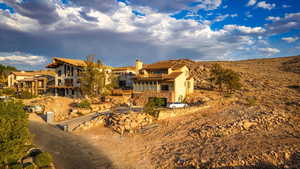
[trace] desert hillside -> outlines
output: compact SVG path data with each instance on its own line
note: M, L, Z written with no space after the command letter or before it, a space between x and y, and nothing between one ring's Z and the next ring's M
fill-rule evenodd
M300 56L293 57L225 62L217 62L225 67L232 69L241 75L241 80L243 85L242 90L227 98L219 99L208 94L211 91L201 90L199 91L210 100L215 100L216 102L210 110L196 114L165 121L157 128L147 132L143 137L150 148L149 155L156 168L229 168L233 167L248 168L300 168L300 76L299 72L300 64ZM180 62L187 63L196 79L197 85L201 86L202 82L209 73L209 67L216 62L195 62L187 60L180 60ZM233 100L228 102L225 100Z

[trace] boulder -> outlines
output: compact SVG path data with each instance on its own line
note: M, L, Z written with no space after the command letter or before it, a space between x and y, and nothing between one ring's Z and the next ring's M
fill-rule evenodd
M243 124L243 128L246 130L250 129L252 126L256 126L258 124L254 122L244 121Z

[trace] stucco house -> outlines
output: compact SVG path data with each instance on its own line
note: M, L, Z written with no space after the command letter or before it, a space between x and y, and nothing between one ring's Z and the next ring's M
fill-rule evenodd
M18 91L28 91L32 94L36 95L40 94L44 94L48 92L48 86L54 83L54 79L55 73L52 71L47 70L43 70L41 71L31 71L11 72L8 76L8 87L16 89Z
M181 102L185 99L188 94L193 93L194 89L194 80L190 73L189 69L186 65L178 63L171 61L162 61L151 64L144 65L141 61L137 60L136 63L136 69L137 75L133 79L133 94L143 100L143 103L146 103L150 98L154 97L161 98L165 103L172 102Z
M48 87L51 88L51 93L57 96L81 97L80 84L80 74L84 69L87 65L85 61L83 60L70 59L66 58L62 58L54 57L52 63L49 64L45 67L49 68L54 69L55 73L56 73L55 78L55 83L51 86ZM110 83L108 78L105 83ZM111 69L107 69L107 71L111 71Z
M136 70L134 66L130 66L128 67L116 67L112 68L112 72L117 78L119 88L125 90L132 90L133 88L133 79L136 75Z

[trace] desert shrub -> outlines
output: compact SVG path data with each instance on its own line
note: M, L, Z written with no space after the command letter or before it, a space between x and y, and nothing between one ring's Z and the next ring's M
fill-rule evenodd
M23 165L19 163L15 164L10 165L10 169L23 169Z
M254 106L255 105L257 101L255 97L248 97L246 100L248 105L250 106Z
M218 64L214 64L211 70L211 76L210 81L217 86L221 91L225 91L226 90L231 93L231 92L235 90L239 90L241 87L240 79L240 75L232 70L230 69L225 69L221 67L222 66Z
M53 159L50 153L46 152L43 152L34 157L34 163L39 167L44 167L48 166L52 163Z
M35 95L33 95L29 92L27 91L22 91L15 94L15 96L16 98L21 99L30 99L35 97Z
M27 164L24 168L25 169L36 169L36 166L34 164L30 163L31 164Z
M157 108L163 106L163 104L164 104L162 100L158 98L151 98L144 107L144 112L156 118L157 118L159 114L159 110L158 112Z
M85 99L86 100L83 100L80 102L76 104L75 103L75 107L82 108L90 108L91 103L89 102L91 101L89 101Z
M7 164L13 161L16 161L25 155L27 151L31 146L31 136L29 132L27 115L23 109L23 104L20 102L11 100L7 102L0 102L0 164Z
M11 88L4 88L6 89L1 89L0 92L1 94L8 95L13 95L15 92L15 90Z

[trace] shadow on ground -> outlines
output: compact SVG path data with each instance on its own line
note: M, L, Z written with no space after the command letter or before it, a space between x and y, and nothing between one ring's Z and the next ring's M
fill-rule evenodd
M104 153L98 150L94 147L85 141L85 139L75 135L71 133L64 132L54 127L47 124L33 121L30 121L29 125L31 133L34 135L33 140L34 144L36 145L44 151L50 152L53 156L57 169L115 169L110 159L104 155Z

